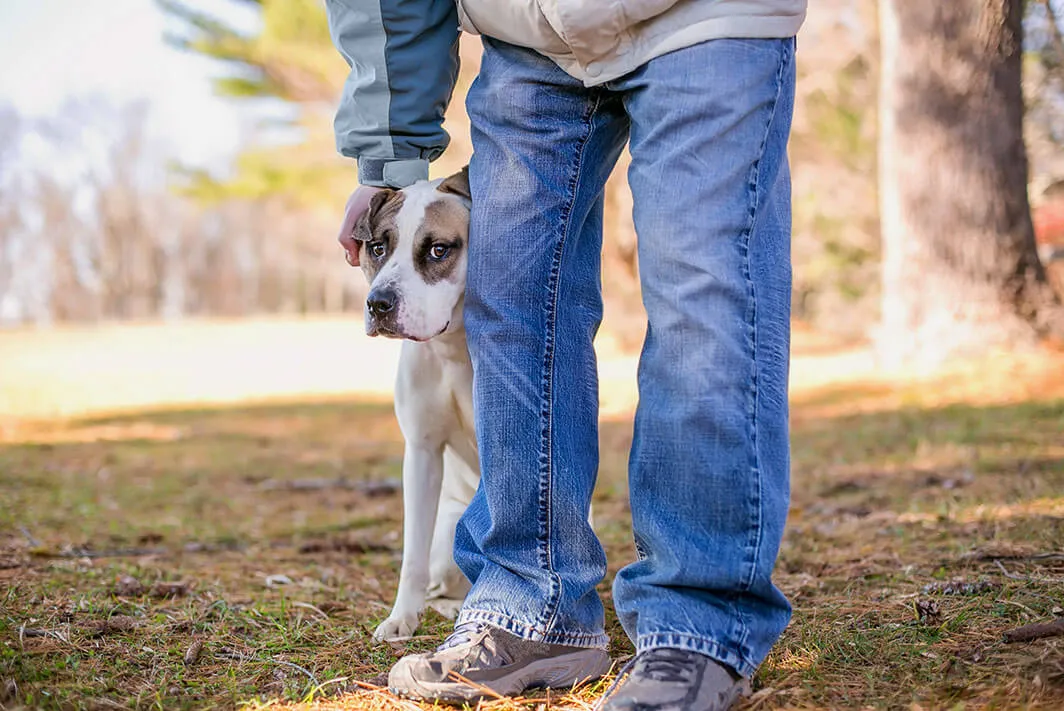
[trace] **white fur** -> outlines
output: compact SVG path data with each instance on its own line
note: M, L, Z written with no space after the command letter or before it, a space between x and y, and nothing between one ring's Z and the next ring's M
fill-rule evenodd
M403 464L403 556L397 595L392 611L373 633L376 640L398 640L413 635L426 602L446 616L456 616L470 585L453 560L454 528L476 490L480 475L473 422L472 371L461 318L466 271L464 247L452 278L428 285L413 267L414 236L424 220L426 206L437 199L458 200L456 196L436 192L438 181L418 183L406 189L404 203L397 216L398 248L372 283L392 286L399 294L401 335L426 340L404 340L401 351L395 395L395 411L406 443Z
M457 197L437 192L436 188L442 180L423 181L404 189L404 202L396 217L398 241L395 251L374 279L373 286L389 287L395 290L398 296L397 324L401 336L416 340L427 340L447 329L456 314L454 308L464 293L466 274L466 262L464 253L451 278L429 285L420 277L414 266L414 251L417 245L416 235L424 220L427 206L437 200L461 200ZM367 306L366 319L370 317Z

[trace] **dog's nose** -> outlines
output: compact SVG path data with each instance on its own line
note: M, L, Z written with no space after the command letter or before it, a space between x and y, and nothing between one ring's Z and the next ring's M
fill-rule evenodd
M392 311L395 307L397 296L394 290L390 289L381 289L372 291L367 298L367 305L372 315L379 316L384 315Z

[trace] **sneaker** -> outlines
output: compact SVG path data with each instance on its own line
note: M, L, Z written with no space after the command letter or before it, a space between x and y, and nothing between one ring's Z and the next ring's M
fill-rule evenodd
M460 704L488 697L517 695L529 689L546 687L559 689L602 676L610 668L610 659L604 649L566 646L525 640L502 630L479 622L469 622L458 625L450 636L433 652L407 656L399 660L390 670L388 684L393 694L413 699Z
M597 711L727 711L746 687L745 680L707 656L680 649L660 648L641 653L621 672L614 684L606 693Z

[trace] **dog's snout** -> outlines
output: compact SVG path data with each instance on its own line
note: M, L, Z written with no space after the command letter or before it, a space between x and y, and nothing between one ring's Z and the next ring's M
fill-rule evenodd
M397 293L392 289L388 288L372 290L367 299L367 305L370 312L376 316L382 316L392 311L395 307L397 299Z

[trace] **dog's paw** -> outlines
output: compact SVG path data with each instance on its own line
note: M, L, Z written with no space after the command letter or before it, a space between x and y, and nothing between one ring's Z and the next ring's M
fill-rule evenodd
M427 606L431 608L447 619L452 619L456 618L464 602L462 599L442 598L432 598L427 601Z
M416 615L412 616L409 615L405 616L390 616L381 623L375 631L373 636L376 641L380 642L399 641L411 637L416 629L418 623L418 619Z

